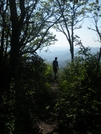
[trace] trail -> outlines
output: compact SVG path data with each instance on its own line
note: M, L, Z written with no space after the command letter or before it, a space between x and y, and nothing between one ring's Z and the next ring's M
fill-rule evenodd
M48 118L43 119L45 120L40 120L38 123L38 124L40 131L41 134L59 134L58 131L58 122L56 118L53 113L55 112L51 111L49 114ZM55 80L53 83L52 81L51 88L52 90L52 94L57 94L58 90L58 84Z

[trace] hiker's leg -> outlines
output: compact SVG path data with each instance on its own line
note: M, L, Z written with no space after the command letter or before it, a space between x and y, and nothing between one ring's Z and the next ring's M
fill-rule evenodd
M56 73L57 75L57 68L54 68L54 77L55 81L57 77Z

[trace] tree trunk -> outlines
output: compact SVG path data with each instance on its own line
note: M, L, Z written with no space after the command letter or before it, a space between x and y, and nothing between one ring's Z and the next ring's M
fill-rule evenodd
M72 15L72 19L71 32L71 43L70 47L71 55L71 61L74 61L74 36L73 29L74 19Z
M13 78L15 78L16 69L18 64L19 48L19 34L20 36L19 29L18 21L16 5L15 0L14 1L10 0L10 7L11 17L12 29L11 44L10 60L10 76L11 80Z
M74 59L74 46L72 45L70 49L71 55L71 60L73 63Z
M74 59L74 23L75 13L75 9L74 11L75 7L75 3L73 6L73 12L72 16L71 20L72 18L71 27L71 43L70 47L71 51L71 60L73 63Z

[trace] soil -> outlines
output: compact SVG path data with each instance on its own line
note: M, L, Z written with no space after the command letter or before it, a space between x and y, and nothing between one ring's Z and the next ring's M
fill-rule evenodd
M53 113L52 112L51 110L49 114L49 115L45 117L43 117L45 118L38 121L38 126L41 134L59 134L58 131L58 122L56 118L55 118ZM54 82L53 82L51 86L51 87L53 94L57 94L58 90L58 83Z

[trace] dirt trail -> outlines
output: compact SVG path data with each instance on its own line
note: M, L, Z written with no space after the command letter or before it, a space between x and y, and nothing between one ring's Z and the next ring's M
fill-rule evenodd
M50 122L40 121L39 124L39 128L41 133L44 134L58 134L58 132L55 132L58 130L57 123L58 122L48 123Z
M59 134L58 131L58 124L56 119L54 119L54 116L52 112L50 113L50 117L44 120L40 120L38 123L38 124L41 134ZM54 95L54 93L57 94L58 90L58 83L54 82L53 82L51 86L51 88L53 92Z

